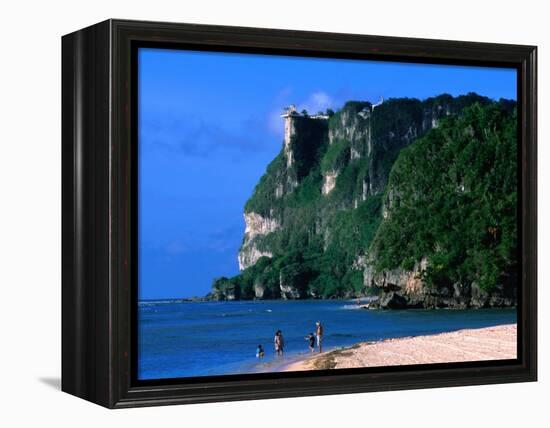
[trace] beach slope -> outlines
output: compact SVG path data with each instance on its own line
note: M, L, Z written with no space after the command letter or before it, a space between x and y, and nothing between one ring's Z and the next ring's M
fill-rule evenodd
M509 324L486 328L458 330L454 332L431 335L389 339L377 342L367 342L359 343L349 347L314 355L285 367L285 371L322 370L326 369L370 367L458 362L515 359L517 355L517 324Z

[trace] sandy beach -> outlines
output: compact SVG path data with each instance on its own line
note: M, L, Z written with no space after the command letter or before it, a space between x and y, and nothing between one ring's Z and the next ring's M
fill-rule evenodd
M318 370L328 369L388 366L436 363L515 359L517 354L517 324L509 324L492 327L475 329L466 329L448 333L392 339L375 342L362 342L349 347L311 355L300 361L290 364L283 369L287 371Z

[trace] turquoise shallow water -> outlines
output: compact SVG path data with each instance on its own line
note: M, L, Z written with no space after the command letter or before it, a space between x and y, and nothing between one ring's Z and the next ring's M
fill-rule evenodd
M326 350L351 345L358 342L408 336L432 334L468 328L478 328L516 322L516 309L466 310L431 310L371 311L357 308L353 301L251 301L229 302L187 302L164 300L140 302L138 310L138 379L156 379L246 373L273 370L308 353L308 346L303 337L314 330L316 320L320 320L325 327L324 346ZM273 349L273 334L278 329L282 330L285 341L285 354L283 358L275 357ZM257 344L262 344L266 352L265 358L260 361L254 356Z

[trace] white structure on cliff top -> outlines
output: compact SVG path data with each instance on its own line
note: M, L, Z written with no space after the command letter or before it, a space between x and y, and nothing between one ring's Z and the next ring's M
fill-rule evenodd
M295 117L307 117L313 119L318 119L325 120L329 118L329 116L325 114L306 115L300 113L296 110L296 106L292 103L291 105L284 109L280 116L285 119Z
M293 104L290 105L284 109L282 114L280 115L282 118L286 118L295 116L299 116L301 115L297 112L296 108L297 107Z

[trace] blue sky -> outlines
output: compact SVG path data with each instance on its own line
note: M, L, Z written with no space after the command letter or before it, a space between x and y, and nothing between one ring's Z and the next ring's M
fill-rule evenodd
M457 95L473 92L493 98L516 98L516 70L433 65L220 53L141 48L138 53L139 235L139 299L152 299L204 295L209 291L213 278L238 274L237 255L244 231L243 207L268 164L280 150L283 137L282 108L292 103L311 112L332 108L336 110L349 100L379 101L380 97L415 97L421 99L445 93Z

